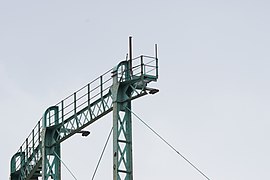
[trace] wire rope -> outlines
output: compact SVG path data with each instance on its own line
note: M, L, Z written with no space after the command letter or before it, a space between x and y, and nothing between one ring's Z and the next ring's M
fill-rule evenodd
M61 162L69 172L73 177L75 180L77 180L77 178L75 176L67 166L55 152L54 153L55 155Z
M203 176L207 179L210 180L210 178L208 177L198 168L182 154L167 141L152 128L144 121L136 114L127 107L126 106L127 110L128 110L139 120L148 128L157 136L166 144L180 156L188 163Z
M102 151L101 155L99 159L96 167L92 177L92 180L94 179L96 173L102 158L104 154L106 148L111 135L113 128L113 126L110 131L105 144Z

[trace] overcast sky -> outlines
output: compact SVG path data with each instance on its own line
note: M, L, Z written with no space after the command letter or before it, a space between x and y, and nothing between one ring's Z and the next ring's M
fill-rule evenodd
M133 102L133 111L136 113L213 180L270 180L270 145L269 141L270 133L270 50L270 0L223 0L131 1L72 1L68 0L48 1L8 1L0 0L0 104L1 124L0 139L1 143L0 158L0 179L8 179L10 171L10 159L29 134L46 109L80 88L124 59L128 50L128 36L133 35L134 56L143 54L154 55L154 43L159 44L160 75L159 81L150 86L160 88L160 93L151 96L143 97ZM133 119L134 179L154 179L158 180L171 179L201 180L205 179L188 164L156 137L134 117ZM62 143L62 159L74 174L78 180L90 179L112 124L112 115L110 114L87 128L92 134L87 137L75 136ZM112 179L112 139L111 139L95 179ZM74 179L62 165L62 180Z

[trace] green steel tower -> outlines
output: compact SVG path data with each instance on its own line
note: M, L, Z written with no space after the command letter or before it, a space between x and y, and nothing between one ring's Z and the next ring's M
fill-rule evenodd
M142 55L132 59L131 37L130 36L129 55L129 59L121 62L115 67L111 69L55 105L48 108L44 114L25 141L11 159L10 176L10 180L61 180L61 143L76 133L80 133L84 136L88 136L89 132L83 129L112 111L113 111L113 180L133 180L132 145L132 132L131 109L131 101L148 94L154 94L159 90L147 87L149 83L157 81L158 77L158 69L157 44L155 47L155 56L150 56Z

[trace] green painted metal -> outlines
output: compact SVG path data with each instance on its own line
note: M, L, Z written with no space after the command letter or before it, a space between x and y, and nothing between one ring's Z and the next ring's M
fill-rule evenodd
M113 180L132 180L133 178L132 136L132 132L131 105L132 100L147 94L147 90L151 90L147 86L148 83L152 81L156 81L158 77L156 69L157 69L157 57L155 60L155 66L149 64L152 62L144 63L144 56L137 57L139 58L132 59L132 63L125 61L121 62L118 66L114 68L113 72L113 84L111 88L112 95L113 99ZM154 75L149 73L154 70L155 71Z
M114 68L108 71L71 95L64 99L54 106L47 109L42 117L21 146L11 159L11 167L10 180L37 180L41 178L44 180L48 180L52 179L57 180L61 179L61 150L60 143L72 136L110 112L113 111L114 141L113 145L114 155L113 161L114 165L114 180L124 179L128 180L132 180L133 173L132 162L132 126L130 109L132 100L143 96L152 90L147 87L148 83L158 80L158 61L157 57L144 56L140 56L133 59L131 64L127 61L123 61Z
M61 165L60 156L61 158L60 151L60 143L57 144L53 146L53 145L56 141L58 136L58 132L56 128L48 126L46 125L50 125L53 121L54 126L57 126L59 123L59 111L58 106L52 106L45 111L43 118L42 140L42 179L45 180L55 179L60 180L61 178Z
M132 84L131 75L130 69L128 61L125 61L118 66L113 72L113 77L114 79L112 88L113 100L113 179L116 180L122 179L129 180L133 180L132 156L132 132L131 113L126 109L131 107L131 101L133 89L131 88ZM120 68L120 75L123 80L119 79L118 74Z

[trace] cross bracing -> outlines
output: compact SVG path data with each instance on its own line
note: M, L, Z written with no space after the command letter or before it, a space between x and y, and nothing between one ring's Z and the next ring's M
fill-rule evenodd
M48 108L19 149L14 155L11 160L11 167L10 180L37 180L41 178L44 180L54 179L61 180L61 163L59 158L61 157L61 143L76 133L81 132L86 127L98 120L113 110L114 164L114 180L122 179L131 180L133 172L132 167L132 140L131 113L126 109L131 109L131 102L132 100L157 91L148 87L148 83L158 80L158 62L157 55L154 57L142 55L136 58L120 62L115 68L111 69L55 105Z

